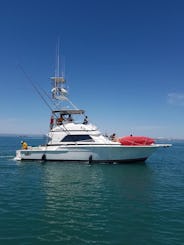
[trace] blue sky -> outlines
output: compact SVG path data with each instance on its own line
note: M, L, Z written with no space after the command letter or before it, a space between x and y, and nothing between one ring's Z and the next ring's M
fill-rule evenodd
M103 132L110 133L115 132L120 136L131 134L155 137L171 137L184 138L184 30L184 1L158 0L150 1L138 0L121 1L99 0L55 0L35 1L8 0L0 2L0 82L1 86L0 93L0 133L17 133L21 134L38 133L48 133L50 112L28 82L18 66L19 63L35 83L47 90L51 90L49 77L54 75L55 67L56 45L59 36L61 43L61 54L65 63L65 71L71 100L81 109L85 109L89 119L99 127Z

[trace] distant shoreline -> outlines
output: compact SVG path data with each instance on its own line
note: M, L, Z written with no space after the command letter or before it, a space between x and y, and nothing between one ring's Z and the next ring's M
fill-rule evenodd
M0 133L0 137L13 137L11 136L16 137L24 138L37 137L48 137L44 134L23 134L9 133Z

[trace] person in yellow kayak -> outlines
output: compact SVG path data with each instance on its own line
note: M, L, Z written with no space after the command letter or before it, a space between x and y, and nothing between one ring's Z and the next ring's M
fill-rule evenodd
M21 141L22 147L22 149L28 149L28 145L25 141Z

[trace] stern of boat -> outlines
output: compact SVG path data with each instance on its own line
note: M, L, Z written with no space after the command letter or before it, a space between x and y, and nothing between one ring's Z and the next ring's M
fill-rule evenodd
M14 160L19 161L23 160L22 159L21 155L21 151L19 150L16 151L16 155L14 159Z

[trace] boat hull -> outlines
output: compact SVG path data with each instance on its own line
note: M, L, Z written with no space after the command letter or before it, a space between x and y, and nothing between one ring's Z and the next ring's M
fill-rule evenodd
M96 162L126 162L145 161L155 150L164 145L154 144L147 146L133 146L111 145L83 145L79 146L79 145L56 146L52 146L32 147L31 149L23 150L17 150L15 160L31 160L64 161L73 161Z

